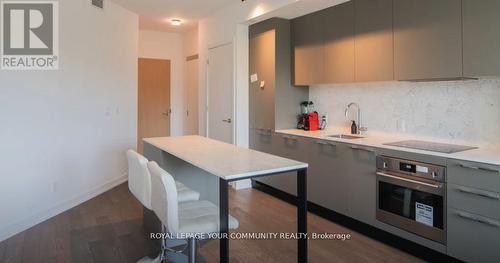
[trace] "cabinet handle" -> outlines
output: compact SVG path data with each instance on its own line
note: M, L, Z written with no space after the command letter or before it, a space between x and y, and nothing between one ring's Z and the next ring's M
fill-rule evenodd
M289 140L299 141L298 140L298 138L291 136L285 135L281 135L284 139Z
M466 213L460 212L456 212L456 216L457 215L462 218L476 222L484 224L489 226L496 227L500 227L500 223L499 223L495 221L491 220L481 217Z
M336 144L323 141L319 140L317 140L316 143L320 145L325 145L334 147L338 146Z
M495 200L500 200L500 196L498 195L497 195L483 191L469 188L465 187L456 187L456 190L463 193L470 194L487 198Z
M355 146L351 146L350 148L354 150L364 151L372 153L376 152L374 151L376 150L361 147Z
M480 167L472 166L460 163L458 165L463 168L471 169L476 170L480 170L490 172L496 173L500 173L500 170L490 169L492 168Z
M272 130L270 129L260 128L256 129L258 130L259 135L271 136L272 134Z

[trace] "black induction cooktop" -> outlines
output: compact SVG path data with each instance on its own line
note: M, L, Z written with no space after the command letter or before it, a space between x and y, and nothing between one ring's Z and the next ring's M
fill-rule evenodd
M475 149L477 149L477 147L450 144L438 143L425 141L415 140L407 140L403 141L383 144L385 145L406 148L415 149L428 151L435 152L450 154Z

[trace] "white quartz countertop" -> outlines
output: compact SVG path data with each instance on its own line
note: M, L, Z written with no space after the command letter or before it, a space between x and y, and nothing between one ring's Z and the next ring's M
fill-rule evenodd
M329 135L342 134L349 134L345 130L339 129L331 129L320 131L307 131L296 129L291 129L289 130L277 130L276 134L282 134L305 137L316 139L340 142L347 143L355 145L378 148L396 150L404 152L408 152L428 155L432 156L443 157L451 159L489 164L494 165L500 165L500 147L498 146L477 145L465 142L456 142L448 141L430 140L439 143L450 143L471 146L480 148L451 154L435 152L384 145L387 143L391 143L411 139L420 139L428 141L429 139L397 135L383 134L370 134L362 136L364 138L356 139L343 139L328 137Z
M240 147L199 136L181 136L179 137L170 137L148 138L144 139L145 142L154 146L178 158L225 180L236 180L240 178L255 177L262 175L291 171L307 168L308 164Z

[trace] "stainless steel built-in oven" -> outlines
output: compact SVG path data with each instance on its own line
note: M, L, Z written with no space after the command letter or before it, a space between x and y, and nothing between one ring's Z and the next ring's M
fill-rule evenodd
M382 156L377 156L377 220L440 243L446 244L446 189L445 185L446 167Z

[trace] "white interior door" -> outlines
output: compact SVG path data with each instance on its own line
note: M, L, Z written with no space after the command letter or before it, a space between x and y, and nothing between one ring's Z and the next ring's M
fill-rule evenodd
M186 72L187 70L186 79L186 109L184 125L184 135L195 135L199 134L198 123L198 109L199 99L198 84L199 86L198 77L198 57L194 58L188 58L186 66Z
M208 137L214 139L230 143L234 143L234 75L233 44L231 43L213 48L209 50L208 73L207 71L208 85L208 96L207 133Z

